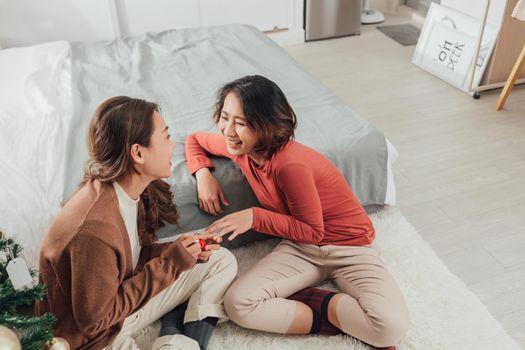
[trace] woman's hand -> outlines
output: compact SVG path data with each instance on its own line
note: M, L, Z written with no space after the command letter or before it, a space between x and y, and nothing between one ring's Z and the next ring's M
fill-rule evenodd
M203 168L198 170L195 174L197 181L197 190L198 194L199 208L204 211L213 215L217 215L223 212L220 203L221 202L228 207L229 204L225 198L221 188L217 180L213 176L208 168Z
M197 260L202 251L199 244L195 244L195 239L191 236L181 236L179 239L183 247L189 254L193 256L193 258Z
M193 236L195 240L202 239L206 241L206 245L204 250L201 250L201 252L198 256L198 262L207 262L212 254L214 250L220 249L220 244L222 241L222 237L210 234L206 234L196 234Z
M227 215L221 219L216 221L206 228L204 234L212 234L221 237L228 233L233 232L228 238L230 241L234 239L239 235L247 231L252 227L253 219L253 210L251 208L240 211Z

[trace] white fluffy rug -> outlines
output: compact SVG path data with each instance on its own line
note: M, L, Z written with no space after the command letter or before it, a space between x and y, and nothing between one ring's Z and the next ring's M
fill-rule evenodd
M405 297L410 312L411 322L407 337L398 346L399 350L409 349L422 350L438 349L442 350L521 349L489 313L486 308L473 293L468 290L464 283L451 273L430 247L396 208L389 208L370 216L376 228L377 245L381 248L381 255L398 283ZM287 336L243 329L230 322L219 324L210 342L208 350L255 349L277 349L281 350L296 349L346 349L364 350L371 348L347 336ZM262 241L233 251L238 260L240 273L269 252L276 244L278 240ZM142 349L149 349L149 345L158 333L159 321L136 336L137 342ZM323 287L335 290L335 286L326 282Z

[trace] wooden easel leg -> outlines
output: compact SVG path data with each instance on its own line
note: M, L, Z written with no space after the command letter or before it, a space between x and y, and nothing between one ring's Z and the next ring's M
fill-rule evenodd
M518 57L501 93L496 105L496 110L500 111L503 107L507 98L511 91L521 69L525 62L525 44L520 54Z

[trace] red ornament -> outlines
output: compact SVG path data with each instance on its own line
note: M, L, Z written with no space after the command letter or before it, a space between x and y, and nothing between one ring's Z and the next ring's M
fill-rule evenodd
M198 242L201 248L201 250L205 250L205 249L207 245L206 241L202 239L199 239Z

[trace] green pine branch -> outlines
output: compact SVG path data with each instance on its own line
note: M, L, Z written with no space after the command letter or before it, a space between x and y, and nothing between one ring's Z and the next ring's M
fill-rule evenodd
M45 328L37 327L23 335L20 339L21 345L23 350L41 350L44 344L49 341L53 338L53 334L50 328Z
M0 324L7 326L9 328L15 328L20 329L30 327L52 327L56 319L52 314L47 313L41 316L32 316L20 315L4 313L0 315Z
M36 300L42 300L45 294L47 289L45 285L39 284L33 287L17 291L14 288L7 273L7 264L13 259L19 256L23 248L11 238L5 238L0 230L0 325L4 325L11 329L16 330L19 335L21 344L23 350L41 350L45 343L53 338L52 327L56 319L53 315L48 313L41 316L29 316L16 314L17 308L23 306L32 306ZM30 267L30 273L32 277L37 276L37 270Z
M10 281L5 282L0 284L0 312L15 313L18 306L29 306L33 305L35 300L42 300L44 296L47 289L45 285L39 284L32 288L18 291L14 289Z

